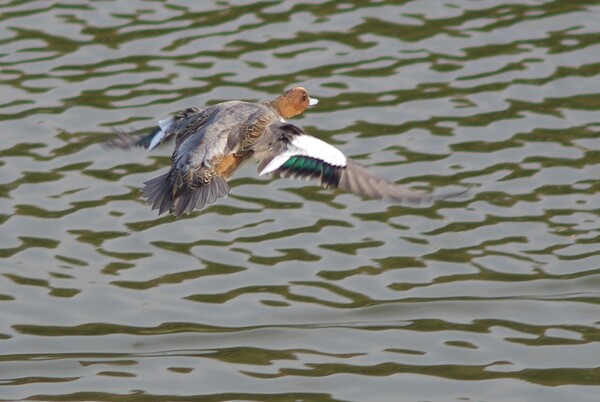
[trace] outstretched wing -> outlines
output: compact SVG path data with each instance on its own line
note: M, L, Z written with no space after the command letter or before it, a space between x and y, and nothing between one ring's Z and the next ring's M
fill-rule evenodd
M295 125L277 122L270 125L254 148L255 156L259 161L258 171L260 175L271 175L285 178L313 180L317 180L319 184L327 188L337 188L341 179L343 171L347 165L347 159L343 153L333 146L315 137L309 135Z
M174 136L178 135L188 127L193 121L202 121L205 108L195 107L182 110L173 117L159 121L157 126L148 134L143 136L134 136L124 131L120 130L116 130L117 138L106 143L106 146L126 149L136 147L142 147L150 151L167 141Z
M381 178L373 174L361 165L347 158L343 153L333 146L315 137L308 135L301 129L291 124L280 122L271 124L265 133L261 142L256 145L255 155L259 161L259 174L296 179L316 180L318 184L326 188L337 188L363 196L397 202L407 201L415 203L450 197L464 193L434 194L427 194L414 191Z

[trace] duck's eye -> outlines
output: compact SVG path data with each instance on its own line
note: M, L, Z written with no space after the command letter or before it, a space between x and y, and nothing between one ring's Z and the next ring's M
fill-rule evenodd
M304 102L307 98L307 95L308 94L304 93L302 95L302 99Z

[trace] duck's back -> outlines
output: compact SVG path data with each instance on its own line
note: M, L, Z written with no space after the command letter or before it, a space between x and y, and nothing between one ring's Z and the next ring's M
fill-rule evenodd
M146 182L143 191L149 202L153 203L153 209L159 209L159 214L169 211L178 216L185 212L189 213L195 208L202 209L205 205L214 203L218 198L224 197L230 192L226 180L235 170L240 163L250 155L238 154L247 136L261 135L265 128L264 121L272 122L279 119L279 115L267 105L237 101L230 101L211 106L188 118L186 122L180 121L181 129L177 134L176 146L172 158L172 166L168 173Z
M185 162L195 166L210 165L228 153L235 152L243 140L243 136L239 138L239 142L230 140L230 135L238 136L237 132L242 127L250 127L254 126L254 120L267 121L271 122L279 119L277 113L267 105L263 104L238 101L228 101L211 106L205 109L201 115L190 121L178 136L176 147L173 157L173 162L177 164L186 155Z

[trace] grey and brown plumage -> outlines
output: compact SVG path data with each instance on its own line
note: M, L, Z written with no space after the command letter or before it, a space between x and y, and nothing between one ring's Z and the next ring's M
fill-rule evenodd
M312 101L304 89L297 87L285 93L272 102L262 104L237 101L224 102L205 108L186 109L173 117L159 122L159 127L145 137L139 138L122 135L111 145L122 147L142 146L150 150L164 142L168 137L176 136L176 143L169 172L146 182L142 191L154 210L158 209L159 215L168 212L178 217L182 215L215 203L220 198L227 196L230 190L227 181L242 162L252 157L258 160L258 174L286 178L313 180L325 188L336 188L370 198L382 199L394 202L410 202L415 203L453 197L464 192L440 194L422 193L392 183L373 174L360 164L349 159L337 148L307 133L297 126L285 122L284 118L292 117L304 111Z
M169 172L146 182L142 192L154 209L158 209L159 214L168 212L178 216L215 203L217 199L227 196L229 189L227 180L244 160L248 159L253 153L253 147L269 125L300 114L310 105L316 104L317 100L309 97L307 91L300 86L287 91L274 100L266 103L254 103L238 101L225 102L203 108L193 108L187 109L168 119L159 121L158 127L149 134L139 138L123 133L118 133L118 138L106 144L113 147L128 148L139 146L152 150L175 135L176 141Z
M175 135L190 126L189 129L193 129L193 125L197 125L202 124L203 118L203 111L207 108L197 107L191 107L181 111L172 117L164 120L159 121L157 126L147 135L139 137L134 136L124 131L116 130L117 138L105 143L108 147L128 149L134 147L142 147L149 151L154 149L170 139Z

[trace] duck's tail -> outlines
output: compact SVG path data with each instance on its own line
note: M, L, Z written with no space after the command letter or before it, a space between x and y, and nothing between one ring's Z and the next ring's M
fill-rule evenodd
M230 189L225 179L220 176L215 176L207 183L191 188L186 185L180 187L176 187L169 181L168 173L145 182L142 191L148 202L152 204L152 210L159 209L159 215L168 212L178 217L184 213L189 214L195 209L202 210L205 206L214 204L218 198L225 198L229 193Z

